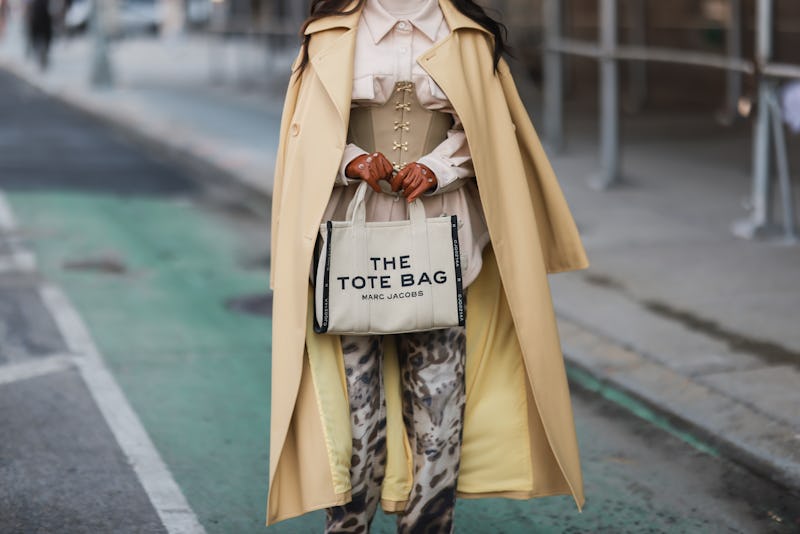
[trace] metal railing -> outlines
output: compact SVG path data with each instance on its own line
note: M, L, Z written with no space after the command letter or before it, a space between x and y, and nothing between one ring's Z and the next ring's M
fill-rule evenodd
M758 88L757 115L753 131L752 211L749 217L733 223L732 230L737 236L749 238L771 234L775 229L771 191L773 183L770 153L773 149L783 217L781 241L788 243L798 243L793 196L786 140L778 97L780 79L800 79L800 66L773 62L774 0L756 0L756 51L754 61L743 57L742 0L729 0L731 15L727 29L727 48L724 54L658 47L649 47L644 44L646 21L643 0L630 1L631 15L637 23L633 44L619 44L618 39L618 0L598 0L599 38L597 42L573 39L563 36L563 2L559 0L543 0L544 51L544 136L549 145L558 151L563 144L564 78L564 55L578 56L597 60L599 64L599 109L600 120L599 143L600 171L589 179L590 185L598 189L606 189L618 183L621 176L619 86L619 62L624 61L633 62L630 93L640 98L646 93L645 62L662 62L725 70L727 74L726 114L734 118L742 92L742 75L757 76Z

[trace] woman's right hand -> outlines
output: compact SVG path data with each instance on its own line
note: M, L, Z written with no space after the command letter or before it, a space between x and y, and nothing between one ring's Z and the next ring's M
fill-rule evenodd
M345 173L348 178L358 178L367 182L376 192L380 192L382 188L377 184L381 180L389 180L392 176L393 168L390 161L380 152L376 152L371 154L364 154L353 159L346 167Z

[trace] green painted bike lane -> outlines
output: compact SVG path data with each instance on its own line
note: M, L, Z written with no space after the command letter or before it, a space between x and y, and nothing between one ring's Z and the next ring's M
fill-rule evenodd
M229 298L266 292L269 279L263 267L246 266L256 239L224 216L194 203L190 198L130 197L72 192L17 192L7 195L38 256L44 277L62 286L85 319L100 350L203 525L211 534L263 532L268 456L270 319L231 312L224 304ZM616 472L620 465L592 457L593 424L578 419L578 434L584 449L584 465L590 502L580 515L569 497L523 501L489 500L458 502L457 532L571 532L622 531L622 525L647 525L650 532L693 532L703 524L702 518L684 517L654 502L650 494L628 490ZM269 528L274 533L321 532L323 517L319 512ZM393 532L393 519L379 514L374 532Z
M30 236L44 276L63 287L87 323L99 349L202 523L209 532L262 532L266 490L270 325L268 318L233 313L224 306L229 298L265 291L265 274L236 264L248 249L221 217L199 210L188 198L137 198L69 193L16 193L7 195L23 229Z

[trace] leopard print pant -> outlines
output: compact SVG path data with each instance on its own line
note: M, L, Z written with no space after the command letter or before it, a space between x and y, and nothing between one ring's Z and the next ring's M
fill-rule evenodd
M380 336L342 336L342 344L350 404L351 426L352 431L351 484L352 501L346 505L328 508L326 512L326 533L366 533L377 509L386 462L385 432L386 424L385 405L382 384L383 341Z
M414 482L405 511L397 518L398 533L452 533L461 446L465 397L464 384L466 337L464 327L429 331L397 335L395 339L401 368L403 395L403 417L414 457ZM345 505L327 509L325 533L367 533L379 502L386 461L386 419L382 383L383 340L381 336L341 336L351 409L351 424L353 432L353 454L351 464L352 501Z

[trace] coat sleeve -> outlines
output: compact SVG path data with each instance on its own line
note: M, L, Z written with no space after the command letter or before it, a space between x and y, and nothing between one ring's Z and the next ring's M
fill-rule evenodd
M296 74L292 74L287 91L284 104L281 121L279 139L273 182L271 216L270 259L270 290L275 288L275 254L277 247L278 230L280 222L280 212L283 187L283 181L285 165L285 157L286 143L291 122L294 115L296 104L300 89L301 81ZM302 57L299 54L292 67L292 72L294 72Z
M549 160L519 94L506 60L501 60L498 72L514 127L529 184L532 205L534 206L541 244L548 273L554 273L588 268L589 263L575 223Z

